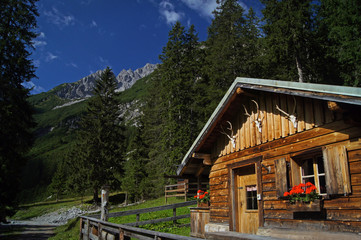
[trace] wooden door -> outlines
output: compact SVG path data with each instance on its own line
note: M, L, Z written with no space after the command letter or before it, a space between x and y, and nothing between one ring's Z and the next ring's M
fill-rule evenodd
M238 232L252 234L256 234L259 226L258 204L257 195L257 175L255 169L255 165L253 164L248 166L239 168L235 171L236 183L235 187L236 203L236 227Z

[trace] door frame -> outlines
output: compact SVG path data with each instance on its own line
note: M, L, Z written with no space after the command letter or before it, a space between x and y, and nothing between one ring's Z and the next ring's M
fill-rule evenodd
M264 157L260 156L258 157L250 158L250 159L242 161L227 165L228 170L229 190L229 212L230 222L229 226L231 231L236 231L237 225L236 215L238 211L237 206L235 199L236 194L235 189L235 180L236 176L235 171L236 170L243 167L254 164L255 166L255 170L257 177L257 194L261 194L261 200L258 201L258 206L259 227L263 227L264 221L263 212L263 208L262 185L262 167L261 162Z

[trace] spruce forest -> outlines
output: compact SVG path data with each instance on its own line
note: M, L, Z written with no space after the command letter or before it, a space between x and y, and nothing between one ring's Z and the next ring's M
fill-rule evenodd
M28 104L19 104L20 114L24 111L29 118L23 118L21 127L7 125L21 123L6 113L8 97L4 94L10 91L24 99L30 94L25 90L13 90L10 83L15 76L8 75L7 54L12 49L0 47L1 75L1 139L8 139L12 136L30 140L17 144L1 140L1 198L0 210L11 209L10 197L15 195L14 183L20 187L19 202L34 200L29 197L35 190L42 198L51 195L56 199L64 196L92 194L96 203L101 186L110 185L113 191L127 191L132 202L164 195L164 185L174 183L175 179L163 177L174 175L177 167L221 99L236 77L244 77L353 86L361 87L361 4L356 0L343 1L339 0L260 0L264 6L262 19L251 9L246 10L235 0L218 0L221 4L214 12L214 17L208 28L208 38L204 41L199 41L194 25L186 27L177 22L169 32L168 41L159 57L160 63L153 73L137 82L131 89L121 93L115 92L115 79L111 69L106 69L96 84L93 97L58 112L59 116L50 116L59 119L67 117L76 121L75 128L62 128L47 135L38 134L44 125L44 116L49 116L52 108L45 104L56 105L62 102L49 92L28 97L28 102L35 107L34 117L38 125L34 128ZM119 104L137 100L138 118L127 121L121 116ZM34 73L33 66L29 63L25 77L18 82L31 80ZM31 128L35 141L33 148L28 148L31 137L27 135ZM4 35L4 28L0 28L1 41ZM20 128L25 136L15 134ZM17 168L21 165L26 166L22 172ZM18 15L12 17L21 23ZM17 183L22 179L29 184ZM39 177L35 180L29 180L35 175ZM8 201L4 201L3 195L7 195ZM3 17L0 26L5 25ZM9 175L3 175L5 168ZM31 34L26 39L34 38ZM11 162L10 158L19 160Z

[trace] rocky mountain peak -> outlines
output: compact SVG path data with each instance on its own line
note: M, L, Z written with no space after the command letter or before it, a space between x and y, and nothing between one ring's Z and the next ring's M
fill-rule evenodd
M64 84L64 86L60 88L55 90L55 94L61 98L68 99L73 99L86 98L91 96L95 85L95 80L99 78L104 71L105 70L98 70L98 71L87 76L83 78L76 82L72 83ZM119 92L123 91L129 88L138 80L142 78L147 76L153 72L157 66L156 64L151 64L147 63L144 67L137 69L133 72L131 69L127 70L123 70L115 77L118 83L117 87L118 87L116 91Z

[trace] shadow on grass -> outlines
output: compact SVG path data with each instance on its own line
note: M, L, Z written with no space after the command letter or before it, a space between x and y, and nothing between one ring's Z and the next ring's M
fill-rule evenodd
M57 204L71 202L77 201L80 199L66 199L62 200L59 200L56 202L57 201L42 202L30 204L22 205L18 207L18 210L26 210L30 208L31 207L43 206L47 206Z

